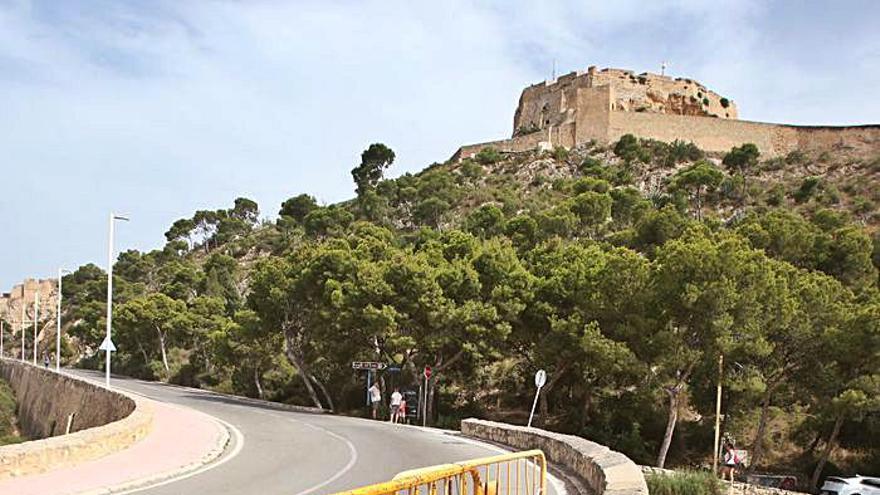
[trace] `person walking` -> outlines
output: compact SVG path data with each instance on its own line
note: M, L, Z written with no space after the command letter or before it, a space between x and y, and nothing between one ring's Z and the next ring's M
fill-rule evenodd
M44 353L43 356L44 367L49 368L50 363L50 359L48 355L49 354Z
M372 415L372 419L378 419L378 410L382 400L381 391L377 383L374 383L369 389L369 393L371 405Z
M736 468L739 461L738 457L732 443L728 442L724 445L723 465L721 469L722 479L723 480L729 479L730 483L734 481Z
M403 397L398 388L395 387L394 391L391 396L391 417L390 422L397 423L399 418L400 408L401 403Z

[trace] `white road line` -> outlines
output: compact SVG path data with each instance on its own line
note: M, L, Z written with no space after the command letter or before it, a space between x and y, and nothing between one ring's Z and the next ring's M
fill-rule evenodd
M345 444L349 450L350 458L346 465L329 478L315 485L293 495L306 495L322 488L337 480L353 468L358 459L358 453L356 448L350 440L327 429L297 419L289 418L283 418L292 422L300 424L319 431L339 440ZM265 413L274 417L278 417L277 415L267 412Z

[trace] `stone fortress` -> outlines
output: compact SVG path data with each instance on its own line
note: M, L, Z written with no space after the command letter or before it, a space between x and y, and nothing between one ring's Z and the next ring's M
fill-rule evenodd
M35 312L35 301L39 293L39 305L38 342L43 341L46 330L50 331L54 334L55 325L48 325L55 321L57 306L57 279L25 279L22 283L14 286L10 293L0 293L0 317L4 322L4 355L19 357L20 351L20 334L23 328L29 332L33 332L33 323ZM33 349L28 347L30 353Z
M706 152L728 152L732 147L753 142L765 156L780 156L795 150L821 149L826 150L845 149L859 155L880 154L880 125L836 126L802 126L766 123L738 120L738 111L734 102L693 80L648 73L636 74L628 70L607 68L600 70L593 66L585 72L573 72L555 79L530 86L523 90L514 118L513 136L509 139L463 146L452 157L457 160L473 156L486 146L502 152L513 153L561 146L568 149L592 141L602 144L614 143L625 134L667 142L678 140L694 143Z

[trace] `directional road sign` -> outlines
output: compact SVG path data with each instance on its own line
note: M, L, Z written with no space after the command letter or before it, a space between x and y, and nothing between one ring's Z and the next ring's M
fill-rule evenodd
M352 368L358 370L382 370L386 368L388 364L381 362L352 362Z

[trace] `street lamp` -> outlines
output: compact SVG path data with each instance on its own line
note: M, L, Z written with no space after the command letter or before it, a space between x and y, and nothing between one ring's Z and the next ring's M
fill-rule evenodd
M25 292L23 288L22 293L21 325L20 327L21 347L20 359L23 363L25 360L25 343L26 321L26 311Z
M110 386L111 352L116 349L112 342L111 336L112 320L112 294L114 251L114 220L129 221L129 218L111 213L109 216L109 231L108 254L107 279L107 305L106 328L106 337L100 348L106 351L105 385L108 389Z
M59 268L58 273L58 284L57 307L56 349L56 354L55 365L56 372L60 372L60 359L61 337L61 319L62 299L62 275L65 273L71 273L67 270Z
M35 294L34 310L35 312L34 318L33 339L33 364L37 366L37 339L38 333L39 311L39 299L40 291L39 293L39 286Z

